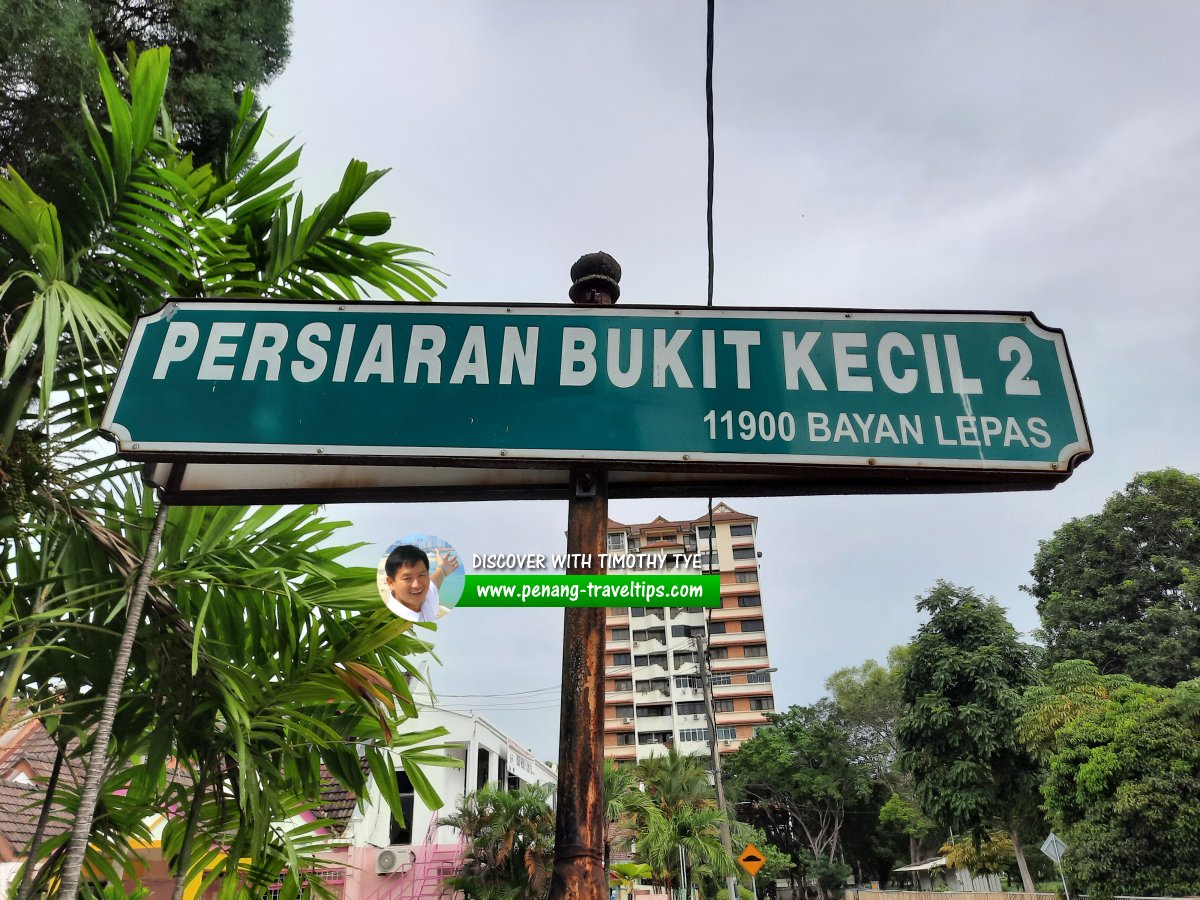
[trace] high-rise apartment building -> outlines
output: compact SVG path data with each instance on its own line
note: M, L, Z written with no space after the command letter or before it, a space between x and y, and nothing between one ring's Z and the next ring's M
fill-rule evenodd
M720 609L609 608L606 619L604 756L623 762L633 762L675 747L680 753L706 753L711 737L702 688L700 650L707 643L719 752L731 752L768 722L764 714L775 707L758 569L757 518L736 511L722 503L713 508L711 552L708 513L692 521L669 521L661 517L645 524L625 525L609 520L608 554L667 554L669 559L700 554L702 567L679 570L685 572L720 573L721 601Z

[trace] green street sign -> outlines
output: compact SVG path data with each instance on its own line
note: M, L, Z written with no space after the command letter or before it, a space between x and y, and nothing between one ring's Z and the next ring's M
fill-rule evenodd
M169 464L154 471L180 488L180 462L209 468L276 462L307 466L491 469L478 482L497 486L496 470L561 470L579 464L600 465L648 485L670 483L680 490L730 479L746 481L747 493L782 493L749 483L821 478L835 486L866 477L900 490L1051 486L1091 453L1090 438L1062 332L1039 325L1032 314L650 307L588 308L531 305L373 304L179 301L138 320L102 425L125 455ZM311 479L273 474L265 482L232 468L243 488L267 490L286 482L302 493ZM367 477L374 487L388 487L389 475ZM322 491L339 489L324 468ZM396 476L400 486L417 487L411 474ZM549 482L528 473L512 483ZM206 482L209 491L221 491L220 477ZM363 486L362 472L346 481Z

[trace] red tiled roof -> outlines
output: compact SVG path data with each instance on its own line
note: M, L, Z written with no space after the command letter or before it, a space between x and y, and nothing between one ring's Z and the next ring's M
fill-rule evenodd
M44 788L40 785L4 780L0 780L0 833L18 853L23 853L35 831L44 795ZM52 816L48 823L43 840L67 830L67 826L60 816ZM62 809L55 804L55 811L61 813Z

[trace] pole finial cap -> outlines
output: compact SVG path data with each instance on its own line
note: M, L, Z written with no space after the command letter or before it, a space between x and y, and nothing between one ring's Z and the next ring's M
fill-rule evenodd
M569 293L570 299L577 304L594 305L597 301L588 299L598 294L608 294L611 298L611 303L615 303L620 295L619 283L622 272L621 267L614 257L603 250L582 255L572 266L570 272L572 283Z

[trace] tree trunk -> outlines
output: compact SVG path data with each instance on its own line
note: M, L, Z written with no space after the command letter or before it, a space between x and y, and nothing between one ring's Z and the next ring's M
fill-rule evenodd
M188 811L186 824L178 858L176 862L177 871L171 900L183 900L192 850L193 840L206 785L208 770L206 765L199 771L191 806Z
M1012 841L1014 853L1022 879L1024 892L1032 893L1036 892L1036 887L1031 877L1020 840L1017 826L1014 821L1010 826L1010 836Z
M88 761L83 790L73 826L58 896L59 900L76 900L82 869L104 772L109 744L137 629L141 619L143 607L167 514L168 504L160 502L139 572L128 601L125 626L114 663L112 676Z
M16 896L16 900L29 900L32 892L36 862L40 849L65 756L65 749L60 745L57 749L54 765L46 789L46 795L43 802L38 822L27 849L25 867L21 883Z
M916 837L910 834L909 837L910 864L916 864L918 861L918 843Z

